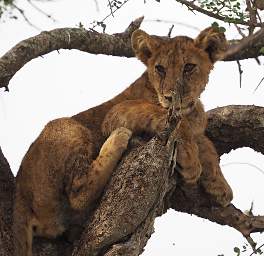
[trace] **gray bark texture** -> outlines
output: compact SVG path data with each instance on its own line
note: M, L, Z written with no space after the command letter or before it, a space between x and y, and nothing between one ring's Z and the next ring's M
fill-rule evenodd
M11 229L12 221L12 215L14 188L14 177L12 173L9 165L0 148L0 255L13 256L13 252L12 233Z
M264 230L264 216L247 216L232 204L225 208L212 207L210 200L199 185L190 187L177 183L177 175L168 169L168 150L159 139L154 138L146 144L142 146L131 148L123 158L113 175L106 189L95 210L86 224L80 239L71 244L61 237L56 240L34 239L34 256L47 256L72 255L76 256L93 255L104 255L108 256L119 255L129 256L138 255L142 252L147 241L153 232L153 224L156 217L164 213L167 209L172 208L178 211L196 215L222 225L227 225L234 228L247 238L254 232L260 232ZM207 133L220 153L224 153L242 146L249 146L263 153L264 124L263 120L264 108L255 106L227 106L209 111L209 122ZM1 185L0 232L0 255L11 255L12 247L11 217L14 186L14 180L7 162L1 151L0 160Z

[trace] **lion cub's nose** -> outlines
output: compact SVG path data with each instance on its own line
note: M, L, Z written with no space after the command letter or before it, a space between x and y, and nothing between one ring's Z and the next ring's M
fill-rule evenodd
M172 96L165 96L163 97L171 103L172 101Z

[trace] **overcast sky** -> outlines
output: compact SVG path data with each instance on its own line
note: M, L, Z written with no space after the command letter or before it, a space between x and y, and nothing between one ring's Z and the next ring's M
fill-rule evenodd
M21 161L29 146L38 135L48 121L63 116L69 116L106 101L123 90L139 77L145 68L136 58L125 58L96 55L92 55L74 50L69 51L61 50L60 54L54 52L32 61L23 67L10 82L10 93L0 92L0 144L15 175L19 167ZM233 229L220 226L190 215L170 211L155 222L155 233L150 240L143 255L148 256L200 255L209 256L222 254L227 255L236 255L233 251L234 246L242 247L245 241L241 235ZM142 0L128 2L114 17L107 20L107 33L122 32L132 20L140 16L146 16L141 28L147 32L159 35L167 35L173 20L175 26L171 35L186 35L194 37L203 29L211 24L214 20L202 15L195 15L188 11L172 0L158 2L150 0L144 5ZM242 88L239 88L239 75L236 63L217 63L210 77L210 82L202 96L202 100L207 110L220 106L231 104L251 104L263 106L264 85L259 88L256 93L252 93L263 75L263 65L258 66L255 60L241 61L244 72ZM264 175L257 169L245 163L256 165L259 169L264 170L263 156L249 149L239 149L221 157L221 163L225 175L234 190L234 204L243 210L248 209L253 200L255 214L264 214L263 194L264 190ZM107 1L101 1L97 12L94 0L59 0L48 3L34 2L41 8L51 14L57 21L53 22L41 15L28 4L26 0L18 0L17 4L25 10L31 22L42 30L48 30L59 27L75 27L81 22L87 29L94 19L101 20L109 11L105 8ZM0 45L0 53L3 54L18 42L40 32L30 26L21 18L17 20L8 20L0 25L1 40ZM227 38L232 39L238 37L238 33L233 29L225 25L227 29ZM263 244L264 240L260 235L256 235L258 242ZM158 19L168 21L161 23L152 21Z

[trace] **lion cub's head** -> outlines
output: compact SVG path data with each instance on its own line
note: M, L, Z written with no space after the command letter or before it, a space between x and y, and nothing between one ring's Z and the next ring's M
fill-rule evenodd
M172 38L161 37L149 35L145 32L141 30L136 30L132 36L132 47L137 57L147 66L147 70L150 82L154 87L157 93L161 105L165 108L170 107L173 101L174 108L183 114L189 112L192 108L207 84L209 73L212 68L214 63L226 49L227 43L224 34L211 27L201 32L195 40L184 36L179 36Z

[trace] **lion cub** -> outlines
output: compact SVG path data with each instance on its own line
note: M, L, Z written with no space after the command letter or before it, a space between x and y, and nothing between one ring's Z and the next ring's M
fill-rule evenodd
M165 128L168 109L173 104L177 114L183 116L179 134L182 142L179 147L178 160L181 169L180 173L184 183L195 183L199 179L206 192L210 194L215 203L224 206L230 203L232 196L232 191L223 176L219 167L217 154L213 145L204 134L207 118L199 98L208 81L208 76L219 56L226 48L225 35L211 28L207 28L199 34L195 40L184 36L168 38L149 35L141 30L135 31L132 36L132 46L136 56L147 66L146 72L124 91L114 98L101 105L80 113L70 118L62 118L49 122L40 135L30 147L23 160L16 179L16 194L14 212L15 256L32 256L32 235L50 238L55 238L76 224L76 217L93 209L96 201L100 196L108 180L126 148L132 134L151 137ZM171 99L176 94L179 100L175 102Z

